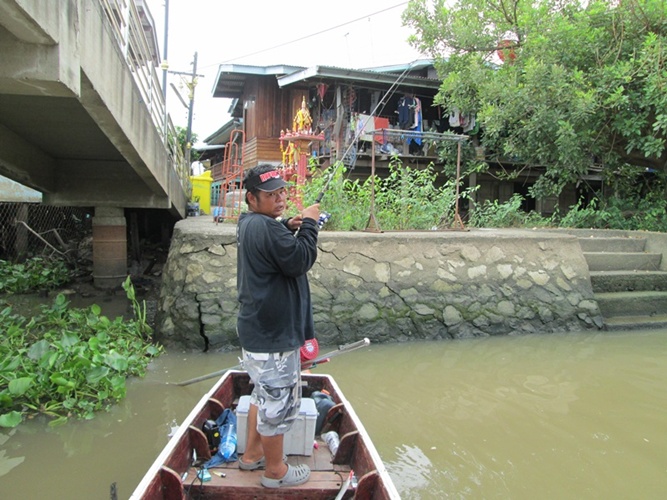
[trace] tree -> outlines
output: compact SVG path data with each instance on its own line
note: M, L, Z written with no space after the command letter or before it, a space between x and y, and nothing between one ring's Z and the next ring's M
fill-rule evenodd
M185 156L187 149L187 129L180 126L175 126L176 129L178 142L181 147ZM202 154L198 151L191 149L190 158L191 162L197 161ZM198 138L197 134L191 132L191 136L190 147L197 142Z
M516 158L527 167L543 166L545 172L531 190L533 196L557 195L567 183L578 181L591 170L601 172L604 180L624 196L637 187L636 181L650 170L663 180L667 173L667 2L660 0L411 0L403 16L404 23L413 28L412 44L432 57L443 82L435 102L450 110L456 108L465 113L475 113L483 133L482 146L497 159Z

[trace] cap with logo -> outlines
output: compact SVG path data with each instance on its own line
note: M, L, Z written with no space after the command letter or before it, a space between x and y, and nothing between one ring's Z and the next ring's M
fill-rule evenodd
M277 170L271 170L266 172L258 174L250 174L244 181L245 188L249 191L256 189L267 192L271 192L288 185L287 182L283 179Z

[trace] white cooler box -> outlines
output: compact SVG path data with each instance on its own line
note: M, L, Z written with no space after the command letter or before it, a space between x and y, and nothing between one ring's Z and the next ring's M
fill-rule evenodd
M303 455L310 456L313 452L313 446L315 438L315 431L317 416L317 411L315 403L312 398L302 398L299 415L288 432L284 435L284 453L287 455ZM237 426L237 453L244 453L247 439L247 420L250 403L250 396L242 396L239 400L236 410Z

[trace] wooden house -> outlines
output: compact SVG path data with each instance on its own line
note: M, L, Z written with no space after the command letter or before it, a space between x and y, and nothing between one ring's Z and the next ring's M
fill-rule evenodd
M317 157L321 168L325 168L337 160L344 160L351 178L367 178L373 169L381 176L394 153L413 167L425 166L432 162L438 169L442 164L435 146L445 140L466 140L476 144L478 131L474 118L447 112L442 107L432 105L441 83L430 59L407 64L366 69L351 69L327 66L304 67L283 65L259 66L224 64L219 67L212 96L233 99L230 107L231 121L205 140L207 144L225 146L224 151L212 158L214 183L225 175L222 167L225 160L236 167L226 169L237 174L260 163L268 163L278 166L285 164L283 134L293 127L294 117L305 101L311 117L313 134L322 138L309 143L309 155ZM516 193L526 195L529 187L542 172L539 168L530 169L512 181L504 180L493 174L495 169L513 169L513 162L491 163L489 173L472 175L463 180L462 188L479 186L471 201L496 200L504 203ZM525 209L534 209L546 215L553 212L556 206L567 207L576 201L578 194L575 186L570 186L557 198L538 200L527 199ZM479 147L479 159L487 160Z
M381 128L399 130L400 104L409 98L414 110L419 105L419 124L415 126L416 118L404 125L406 131L440 132L451 127L442 127L441 107L433 107L433 101L440 84L430 61L420 61L412 64L361 70L324 66L317 66L309 68L279 65L263 67L229 64L220 66L212 96L233 99L229 114L242 124L245 145L243 157L243 167L249 168L259 163L282 164L281 134L292 128L294 116L305 101L311 116L313 134L323 134L325 139L311 144L311 153L320 158L321 166L326 166L333 160L342 159L362 176L369 173L372 134L360 133ZM423 164L437 160L436 151L420 147L413 138L400 140L397 132L385 132L383 137L375 133L379 166L388 159L387 148L380 152L380 145L393 143L402 156L409 156ZM206 138L206 142L224 139L223 136Z

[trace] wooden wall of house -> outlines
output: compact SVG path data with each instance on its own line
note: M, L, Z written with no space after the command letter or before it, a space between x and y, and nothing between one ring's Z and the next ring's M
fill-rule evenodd
M246 143L244 163L244 168L249 168L263 162L280 163L282 159L279 137L282 131L293 128L293 118L300 107L304 95L308 100L308 89L283 90L278 87L277 82L273 79L256 77L247 79L243 99L246 104L245 111L245 139ZM263 103L259 107L257 103Z
M246 141L244 164L245 169L250 168L260 163L265 163L267 162L276 165L282 162L282 154L280 150L279 139L277 138L256 138Z

